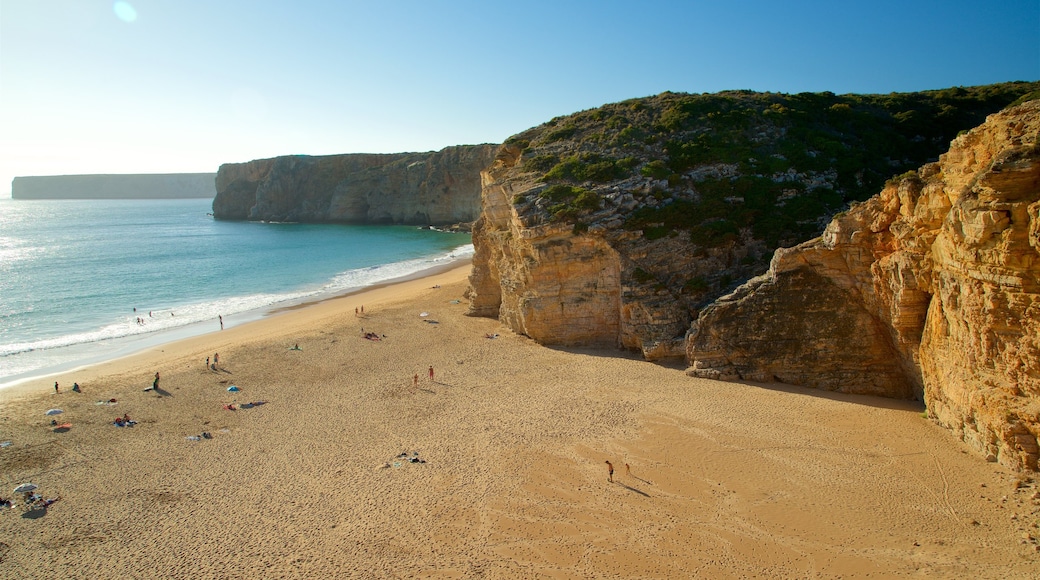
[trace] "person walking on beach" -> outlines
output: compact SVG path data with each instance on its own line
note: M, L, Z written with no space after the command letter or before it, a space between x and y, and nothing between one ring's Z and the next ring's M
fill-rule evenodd
M205 363L208 370L210 366L210 357L207 357Z
M216 370L219 363L219 354L215 353L213 357L213 369Z
M222 330L224 329L223 318L222 320L222 315L218 315L218 317L220 325L220 329Z
M59 386L58 382L55 382L54 387L55 393L58 394L59 394Z
M612 464L609 460L605 461L605 462L608 468L608 482L613 482L613 478L614 468Z
M155 375L152 388L157 391L159 388L160 376L159 372L156 372Z
M413 388L418 388L418 383L419 377L417 373L416 373L413 378Z
M434 380L434 370L432 366L433 365L430 365L428 371L429 379L432 383Z

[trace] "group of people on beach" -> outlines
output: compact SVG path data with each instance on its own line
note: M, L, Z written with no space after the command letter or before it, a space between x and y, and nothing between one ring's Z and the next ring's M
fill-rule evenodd
M24 494L24 505L30 509L40 509L48 507L61 499L60 497L44 499L43 496L33 491L26 491ZM7 498L0 498L0 508L9 508L13 509L17 507L13 499Z
M607 460L605 461L608 471L608 481L613 483L614 467L611 461ZM628 477L632 477L630 466L628 463L624 463L625 470Z
M122 427L130 427L137 424L137 422L130 419L127 413L120 417L116 417L113 423L115 426Z
M80 386L78 382L74 382L71 390L77 393L81 393L82 391ZM54 385L55 394L60 394L60 387L58 382L56 381Z
M434 369L432 365L428 369L428 377L431 382L434 382ZM418 388L419 376L417 372L413 377L413 387Z
M146 320L142 317L138 316L135 321L137 325L142 326L146 324ZM149 310L148 317L153 319L153 312ZM171 317L175 317L174 312L171 311L170 314ZM136 307L134 307L132 312L136 313Z

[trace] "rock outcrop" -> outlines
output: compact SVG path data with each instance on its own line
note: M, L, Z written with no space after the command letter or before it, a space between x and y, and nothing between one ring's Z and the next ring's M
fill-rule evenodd
M640 351L646 359L686 358L686 334L705 306L768 268L774 249L816 238L839 208L877 193L887 177L937 159L957 133L971 128L1040 84L1012 83L1004 85L898 95L773 94L738 91L707 95L664 94L607 105L550 121L509 138L483 176L483 213L474 226L475 253L470 293L472 315L498 318L512 329L544 344L613 346ZM915 361L888 362L874 392L890 389L891 380L903 380L898 396L911 396L920 383L900 379ZM859 345L860 367L874 369L892 358L888 343L903 336ZM839 329L868 320L872 311L845 313L828 324ZM814 351L791 344L791 360L815 356ZM898 298L904 305L921 298L908 289ZM847 363L834 374L858 372ZM846 299L836 293L832 307Z
M213 204L214 214L218 219L371 224L392 224L444 226L475 221L480 211L480 171L489 165L494 157L495 145L450 146L437 152L388 154L352 154L321 156L288 156L223 165L219 169L216 180L217 194Z
M213 198L216 194L214 173L178 173L174 174L105 174L15 177L12 183L12 199L168 199L191 198Z
M940 160L889 184L879 195L834 218L820 238L775 253L768 273L750 281L704 310L692 327L686 344L691 376L785 382L838 391L924 399L929 415L992 460L1016 469L1037 470L1040 425L1040 99L991 115L984 124L956 139Z
M503 146L493 166L483 173L483 213L474 226L474 265L469 293L471 315L498 318L515 331L531 337L544 344L616 346L640 351L649 359L683 356L683 336L690 320L688 302L676 301L673 294L657 286L633 281L647 274L641 268L655 264L659 272L672 271L678 277L700 272L708 276L710 269L730 260L729 249L714 249L702 255L689 254L682 241L667 237L647 244L640 234L620 228L620 218L609 219L575 236L573 224L545 220L532 203L517 204L517 197L543 186L529 174L517 172L520 149L508 144ZM622 202L622 194L617 193L612 202ZM599 213L606 218L613 207Z

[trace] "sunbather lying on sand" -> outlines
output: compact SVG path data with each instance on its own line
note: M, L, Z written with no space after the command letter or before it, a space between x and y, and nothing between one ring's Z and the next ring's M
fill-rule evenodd
M38 498L32 505L33 508L45 508L55 503L61 499L61 497L44 499L38 496Z

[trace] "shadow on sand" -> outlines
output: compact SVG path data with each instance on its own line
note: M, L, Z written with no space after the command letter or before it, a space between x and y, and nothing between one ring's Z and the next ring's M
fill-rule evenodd
M926 409L924 403L919 400L898 399L864 394L851 394L777 382L755 382L743 380L725 381L713 381L709 379L694 379L690 380L711 381L723 387L728 383L804 396L820 398L885 409L902 410L918 413ZM637 353L605 348L589 347L545 346L545 348L562 352L595 357L630 360L682 372L688 367L684 361L669 359L658 361L647 361Z
M34 507L22 513L21 517L25 519L39 519L47 514L47 507Z
M617 481L612 482L628 490L641 495L650 499L650 495L643 491L625 484Z

